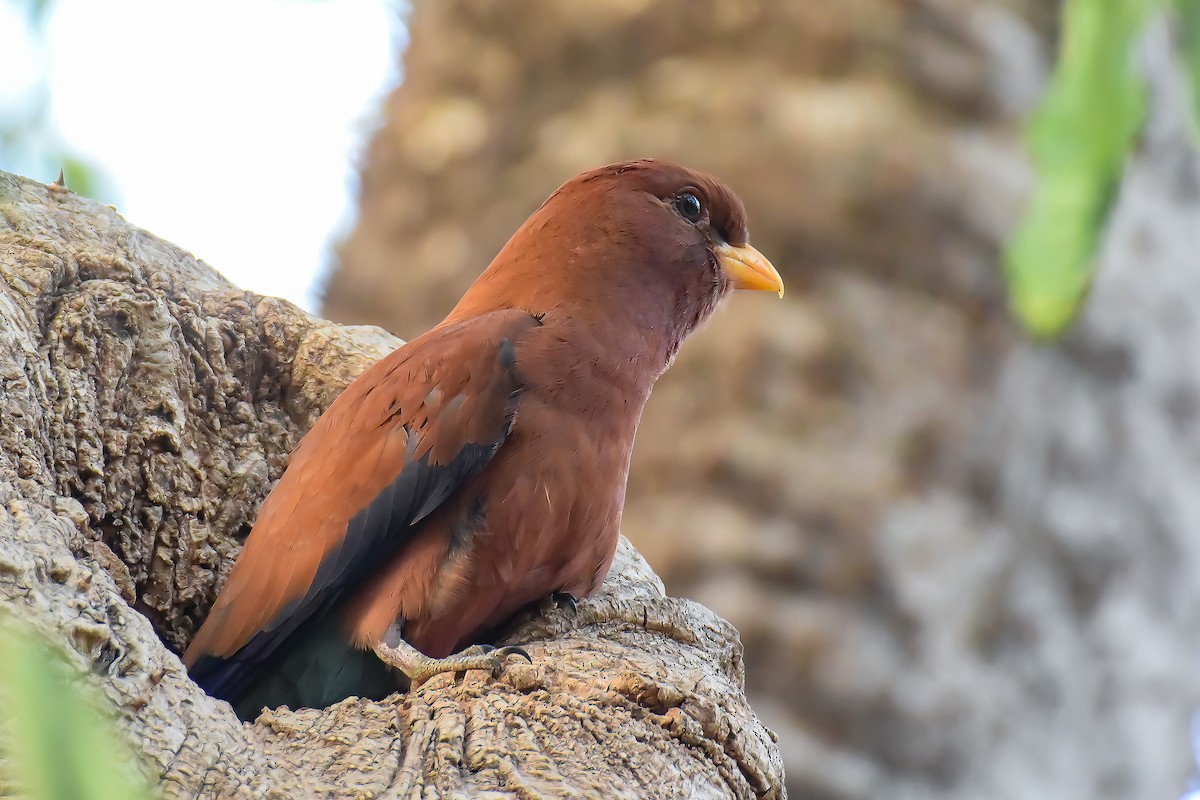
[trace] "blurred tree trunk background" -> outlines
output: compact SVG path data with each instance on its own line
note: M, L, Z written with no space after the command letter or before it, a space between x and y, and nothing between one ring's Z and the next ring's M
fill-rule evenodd
M578 171L627 157L668 156L721 175L747 202L753 239L789 282L784 302L739 296L687 346L652 398L635 452L624 529L675 593L698 599L737 625L745 641L748 689L761 717L779 733L792 796L808 798L929 797L1161 798L1179 792L1188 768L1187 719L1200 700L1200 537L1200 389L1200 271L1200 166L1189 138L1186 98L1163 24L1153 25L1140 49L1151 88L1150 122L1107 230L1093 294L1077 327L1053 347L1028 344L1005 314L1000 252L1032 186L1019 135L1044 86L1054 55L1058 4L1034 0L614 0L602 3L465 0L412 0L403 83L391 96L362 168L361 218L326 289L324 313L337 321L378 323L409 339L438 321L518 225L555 186Z

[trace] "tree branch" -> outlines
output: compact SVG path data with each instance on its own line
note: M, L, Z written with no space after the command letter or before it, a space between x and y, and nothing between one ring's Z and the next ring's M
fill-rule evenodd
M499 681L479 673L434 678L414 692L377 702L348 700L324 710L268 710L253 724L241 724L226 704L208 697L189 680L176 656L202 619L292 446L350 379L399 342L379 329L338 326L310 316L283 301L239 291L201 261L123 220L112 210L63 190L0 172L0 546L0 602L67 646L112 701L150 777L167 797L343 797L411 793L424 786L448 794L536 797L783 797L781 761L772 734L754 717L744 697L741 647L735 629L698 604L665 596L662 584L626 541L601 592L578 606L519 621L505 639L527 644L535 665L512 663Z

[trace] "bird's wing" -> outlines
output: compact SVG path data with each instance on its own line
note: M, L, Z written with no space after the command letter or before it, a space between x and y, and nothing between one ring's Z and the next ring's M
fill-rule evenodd
M526 312L503 310L440 327L403 346L373 366L347 388L297 446L282 478L262 505L257 522L220 595L184 657L195 680L212 693L227 697L245 688L258 672L258 666L314 615L396 557L425 518L486 466L509 433L522 389L516 366L520 334L540 323Z

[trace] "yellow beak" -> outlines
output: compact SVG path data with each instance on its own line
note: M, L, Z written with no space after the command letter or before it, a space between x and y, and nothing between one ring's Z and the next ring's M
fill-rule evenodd
M715 252L718 257L721 268L735 289L776 291L781 299L784 295L784 285L781 277L772 264L756 249L749 244L735 246L725 243L716 247Z

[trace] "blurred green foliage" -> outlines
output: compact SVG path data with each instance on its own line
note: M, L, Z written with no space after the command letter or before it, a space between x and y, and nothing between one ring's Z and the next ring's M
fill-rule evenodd
M1146 108L1145 89L1133 63L1134 46L1150 12L1163 4L1163 0L1065 0L1058 63L1044 97L1027 130L1027 140L1037 173L1037 185L1027 214L1010 241L1004 258L1013 310L1035 337L1051 337L1061 332L1073 318L1089 286L1100 235L1121 181L1124 164L1143 122Z
M1189 77L1194 125L1195 130L1200 131L1200 0L1175 0L1179 21L1179 47L1184 67Z
M1045 95L1027 130L1027 141L1037 173L1037 185L1026 216L1010 240L1004 257L1012 308L1031 334L1042 339L1059 335L1074 318L1090 284L1100 239L1110 210L1119 189L1126 160L1134 147L1146 113L1146 90L1134 60L1135 46L1150 16L1156 12L1173 11L1179 62L1189 79L1194 132L1200 133L1200 0L1065 0L1058 63Z
M54 180L61 168L68 186L77 193L107 202L115 202L115 194L109 181L100 169L75 153L58 136L49 116L51 89L44 76L27 102L8 106L0 104L0 168L20 173L48 183ZM16 7L26 19L28 36L44 46L48 18L53 6L53 0L0 0Z
M0 797L14 794L34 800L149 800L151 794L140 778L110 714L104 713L99 697L50 645L8 616L0 615L0 754Z

